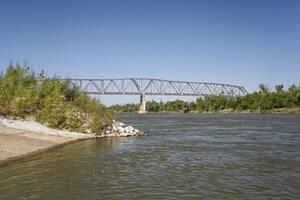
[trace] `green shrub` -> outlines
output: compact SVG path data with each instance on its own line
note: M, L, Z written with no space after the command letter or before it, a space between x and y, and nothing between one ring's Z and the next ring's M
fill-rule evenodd
M35 93L31 91L22 90L22 91L17 92L17 93L13 98L11 102L11 113L14 115L23 117L26 114L34 113L36 111L36 107L37 101Z
M98 117L94 117L91 121L89 127L91 130L93 132L99 135L102 133L103 128L103 124L101 123L101 119Z
M79 88L73 85L68 81L61 81L59 77L48 78L43 71L37 75L28 67L26 65L22 67L18 64L15 66L9 65L5 73L1 73L0 78L0 115L9 115L23 117L26 115L32 115L40 122L48 124L50 127L66 129L73 131L84 131L84 128L90 128L100 134L102 130L102 123L111 123L114 117L111 110L107 108L98 101L92 98L83 92L79 90Z
M41 115L40 117L41 121L46 123L51 127L58 127L63 128L63 125L66 119L65 114L67 105L64 101L63 97L60 94L57 87L55 90L48 96L43 100L43 108L41 111ZM56 85L59 87L59 84Z
M79 110L78 108L70 106L66 106L65 113L65 117L64 128L65 128L72 131L85 131L83 130L83 126L84 124L86 119L84 113Z
M10 106L12 98L12 97L9 92L7 85L3 79L1 79L0 82L0 113L1 115L5 115L5 116L9 114L11 109L10 107L12 106Z

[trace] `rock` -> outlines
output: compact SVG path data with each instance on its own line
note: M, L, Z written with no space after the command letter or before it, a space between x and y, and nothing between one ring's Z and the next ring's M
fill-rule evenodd
M129 136L128 133L123 132L122 134L121 132L119 136L124 137L128 137Z
M145 134L144 133L139 131L140 132L136 132L135 136L144 136Z
M132 126L128 126L124 128L125 132L129 133L133 131L134 128Z
M124 126L125 124L121 122L120 123L119 121L118 126Z
M89 134L93 132L89 129L86 129L85 132Z
M112 133L116 133L114 134L118 135L120 134L120 132L116 131Z
M125 131L123 127L119 127L117 128L119 133L121 133Z
M120 122L114 122L113 124L118 127L121 127L125 125L124 123Z
M133 128L135 127L129 126L123 127L125 124L121 122L117 122L115 120L111 126L107 126L103 131L102 135L108 137L118 136L122 137L135 136L139 136L144 135L144 133L139 131L140 130Z
M137 129L133 129L133 132L141 132Z
M118 131L118 127L114 125L113 124L112 129L113 131L117 132Z

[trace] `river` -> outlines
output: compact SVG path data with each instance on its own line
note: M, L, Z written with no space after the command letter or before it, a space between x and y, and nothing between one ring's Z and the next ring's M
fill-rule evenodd
M300 115L268 115L240 114L123 114L119 116L122 121L140 129L150 136L143 137L113 138L84 140L55 149L27 160L0 168L0 199L96 199L231 199L300 199Z

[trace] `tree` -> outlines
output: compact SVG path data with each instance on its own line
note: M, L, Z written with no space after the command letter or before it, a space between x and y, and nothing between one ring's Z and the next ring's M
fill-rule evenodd
M275 85L276 92L280 93L283 92L283 86L284 88L283 84L279 84L281 85Z
M195 102L185 102L180 100L170 101L164 103L161 101L158 103L154 101L147 102L147 110L152 112L167 111L181 111L185 112L194 111L202 112L207 111L221 111L225 109L230 109L238 111L248 110L251 111L268 111L273 109L286 108L293 108L300 105L300 87L295 85L290 86L287 91L282 88L284 88L282 84L275 86L276 91L270 92L268 87L264 84L259 85L260 90L257 92L250 93L244 96L233 97L231 98L225 97L221 95L217 96L208 96L204 98L201 97L197 98Z
M269 89L267 85L263 84L259 84L259 88L261 93L265 93L264 94L269 92Z
M201 97L200 97L196 99L196 110L200 112L204 112L206 110L205 103L204 99Z
M147 111L152 112L158 112L159 110L159 104L155 101L154 100L146 102L146 105Z

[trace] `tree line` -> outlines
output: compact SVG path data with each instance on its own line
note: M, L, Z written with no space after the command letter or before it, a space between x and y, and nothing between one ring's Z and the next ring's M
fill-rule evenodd
M300 86L293 85L289 87L285 90L282 84L274 86L276 90L272 91L264 84L259 84L259 90L248 94L244 96L233 97L217 96L208 96L203 98L201 97L197 98L196 101L190 102L179 100L163 102L162 101L158 102L154 101L154 100L146 102L146 110L149 112L218 112L300 112ZM117 104L110 107L117 112L135 112L139 110L139 104L125 104L121 105Z

